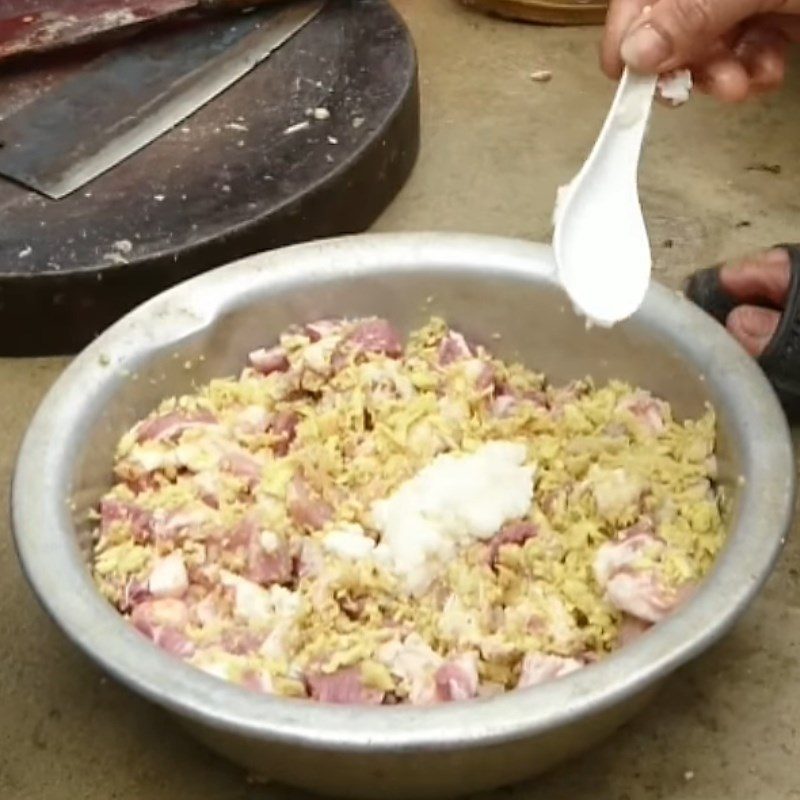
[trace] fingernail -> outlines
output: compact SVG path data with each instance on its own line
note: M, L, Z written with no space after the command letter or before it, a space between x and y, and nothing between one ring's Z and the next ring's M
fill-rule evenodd
M650 25L645 24L630 32L623 41L621 47L621 55L624 61L633 69L644 72L654 72L672 55L672 46L666 37L655 28Z

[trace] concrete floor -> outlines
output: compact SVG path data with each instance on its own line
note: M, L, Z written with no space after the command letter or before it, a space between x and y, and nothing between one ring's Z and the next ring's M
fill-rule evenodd
M409 185L376 226L380 230L436 229L467 230L546 240L555 188L576 171L601 122L613 89L596 70L597 30L538 29L489 20L460 10L453 0L395 0L413 30L420 52L424 109L424 145L420 163ZM764 594L725 642L672 680L651 710L597 750L545 778L496 795L527 800L606 800L800 798L800 739L800 547L795 536ZM250 800L298 798L298 794L247 785L242 775L189 740L158 711L108 681L74 652L39 610L23 582L13 554L4 509L0 519L0 721L0 798L7 800L165 800ZM675 285L691 267L760 245L798 237L797 171L800 164L800 98L792 86L780 96L739 109L722 109L699 98L677 113L659 109L653 121L643 173L644 196L657 250L659 279ZM0 480L8 479L19 439L40 397L65 365L62 360L0 362ZM533 84L528 74L543 67L554 72L550 84ZM752 168L760 164L781 165L780 174Z

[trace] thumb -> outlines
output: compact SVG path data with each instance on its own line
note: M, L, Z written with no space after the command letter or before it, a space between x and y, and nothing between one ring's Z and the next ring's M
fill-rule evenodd
M731 32L743 21L755 15L773 11L781 6L783 0L659 0L651 7L646 9L624 38L621 45L621 57L634 70L646 73L664 72L685 66L702 55L704 50L712 43Z

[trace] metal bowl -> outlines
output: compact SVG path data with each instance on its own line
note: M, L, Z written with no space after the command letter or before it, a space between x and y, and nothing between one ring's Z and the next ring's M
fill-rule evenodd
M553 280L552 256L548 247L510 240L449 234L360 236L314 243L252 257L189 281L144 304L105 333L73 362L43 401L24 439L13 482L13 528L19 555L30 584L53 619L87 655L130 688L174 713L199 739L258 776L328 794L355 797L447 797L512 783L550 767L605 737L642 707L665 677L720 638L746 609L772 570L790 524L794 493L794 462L787 423L774 394L757 366L718 325L673 291L654 285L637 316L612 330L590 330L574 314ZM631 380L669 399L678 415L697 414L708 401L718 410L721 477L731 499L728 541L713 571L691 602L641 640L600 663L553 683L491 699L425 709L337 707L256 695L208 676L160 651L120 618L95 589L86 566L90 539L87 513L111 482L111 456L118 436L166 395L187 390L195 383L238 371L249 348L271 341L288 324L323 316L383 314L405 330L439 314L505 358L516 357L557 381L590 376Z

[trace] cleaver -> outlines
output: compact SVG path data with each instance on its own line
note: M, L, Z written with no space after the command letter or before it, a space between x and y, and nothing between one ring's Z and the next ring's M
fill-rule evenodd
M79 72L0 122L0 174L55 200L67 196L158 138L248 73L317 16L326 0L303 0L275 8L262 8L232 17L199 19L187 26L134 40L85 64Z
M147 25L193 11L220 12L272 2L276 0L5 0L0 6L0 60L54 50L89 42L117 32L135 31Z

